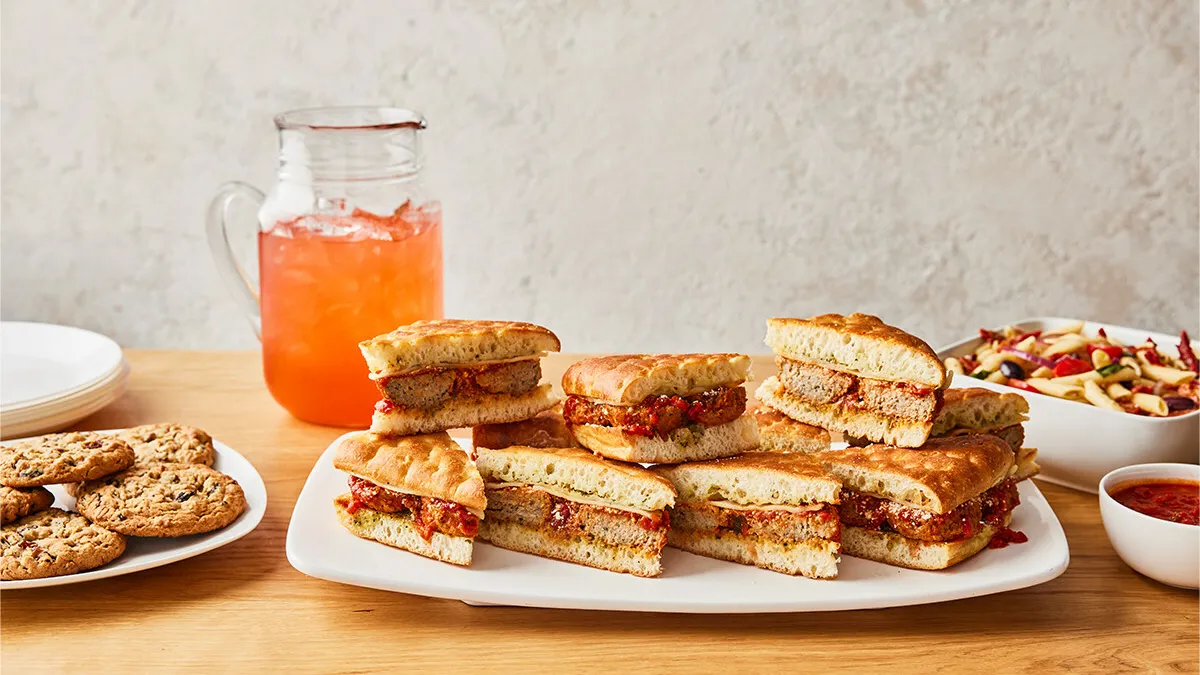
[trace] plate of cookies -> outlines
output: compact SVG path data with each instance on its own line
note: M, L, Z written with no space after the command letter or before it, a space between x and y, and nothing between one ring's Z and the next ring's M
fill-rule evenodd
M266 511L266 488L259 474L244 456L197 428L171 422L107 431L62 433L0 443L0 590L54 586L128 574L180 561L231 543L255 529Z

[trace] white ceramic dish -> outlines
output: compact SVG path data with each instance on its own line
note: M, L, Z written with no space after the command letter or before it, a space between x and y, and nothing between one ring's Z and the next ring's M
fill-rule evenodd
M78 328L48 324L20 322L0 322L0 413L10 413L65 397L109 377L122 366L123 358L120 346L108 337Z
M119 368L106 378L64 398L11 412L0 413L0 439L13 439L42 434L61 430L108 406L123 395L130 368L123 359Z
M261 477L249 461L227 445L214 440L217 455L214 468L233 477L243 489L249 507L238 519L226 527L206 534L174 538L127 538L127 548L123 555L107 565L77 574L41 579L0 582L0 591L64 585L129 574L176 562L202 554L240 539L255 529L265 514L267 499L266 489ZM57 498L53 506L73 511L74 500L59 486L48 486Z
M1150 517L1116 502L1110 495L1110 490L1129 482L1153 479L1181 479L1200 481L1200 465L1159 463L1128 466L1110 472L1099 482L1099 501L1102 520L1111 544L1119 556L1135 571L1168 585L1192 589L1200 588L1200 526L1177 523Z
M1037 478L1095 494L1101 477L1116 468L1133 464L1170 462L1196 463L1200 446L1200 411L1169 418L1154 418L1107 410L1087 404L1021 390L964 376L955 376L953 387L977 387L1024 395L1030 404L1029 420L1026 424L1026 446L1039 448L1038 460L1043 469ZM1153 338L1162 351L1177 356L1178 337L1143 330L1085 321L1084 334L1093 335L1102 327L1108 335L1126 344L1140 344L1148 337ZM994 330L1009 324L1025 331L1050 330L1077 321L1072 319L1040 317L1005 324L983 327ZM981 339L976 335L947 346L937 352L941 358L972 353ZM1193 348L1200 352L1200 345L1193 340Z
M286 548L289 561L298 570L313 577L354 585L432 597L458 599L471 604L493 604L555 608L699 613L753 613L842 610L899 606L945 601L1013 590L1049 581L1064 572L1069 560L1067 541L1055 515L1035 485L1026 480L1020 487L1022 504L1014 511L1013 528L1028 534L1030 542L985 552L946 571L913 571L843 556L838 580L821 581L795 577L667 549L661 578L642 579L501 549L477 541L472 566L463 569L356 537L341 527L335 517L331 500L347 490L345 474L332 468L332 445L317 462L296 504L288 530Z

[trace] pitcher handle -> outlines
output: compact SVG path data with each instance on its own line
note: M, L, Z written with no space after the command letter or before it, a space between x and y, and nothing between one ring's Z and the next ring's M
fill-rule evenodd
M252 201L258 207L262 205L265 195L253 186L239 182L230 182L221 186L218 192L209 205L206 222L207 239L220 276L232 292L250 321L257 336L261 339L261 315L258 290L234 254L229 242L228 231L228 211L232 203L239 197Z

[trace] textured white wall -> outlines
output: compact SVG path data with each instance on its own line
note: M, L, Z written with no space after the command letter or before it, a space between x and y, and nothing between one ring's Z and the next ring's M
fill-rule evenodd
M1197 3L1163 0L1131 2L884 0L777 2L587 2L97 1L4 0L2 4L2 317L67 322L103 331L132 346L229 347L254 345L251 333L216 276L201 233L205 204L219 182L240 177L266 187L274 170L273 112L310 105L389 102L420 109L428 116L430 179L446 204L447 311L452 315L528 319L553 327L569 350L739 349L760 352L764 317L855 310L876 312L938 344L1024 314L1069 314L1169 331L1198 325Z

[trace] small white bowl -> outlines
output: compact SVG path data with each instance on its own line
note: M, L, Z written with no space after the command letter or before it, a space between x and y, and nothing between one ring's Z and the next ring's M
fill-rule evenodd
M1111 544L1121 559L1137 572L1168 585L1192 589L1200 588L1200 526L1172 522L1151 517L1120 504L1111 497L1109 491L1127 482L1157 479L1175 479L1200 480L1200 466L1188 464L1157 463L1127 466L1108 473L1099 483L1099 503L1102 521Z
M951 387L975 387L1024 395L1030 406L1029 421L1025 423L1026 437L1025 446L1039 449L1038 460L1042 468L1037 478L1094 494L1101 477L1114 469L1134 464L1167 462L1196 463L1200 444L1200 410L1168 418L1156 418L1108 410L1080 402L1022 390L965 376L954 376ZM1094 336L1101 327L1111 337L1129 345L1138 345L1150 336L1165 353L1177 356L1178 337L1143 330L1085 321L1083 333ZM1010 324L1022 331L1052 330L1074 322L1072 319L1042 317L984 327L995 330ZM970 354L981 341L978 334L938 350L939 358ZM1200 344L1193 340L1193 348L1200 352Z

